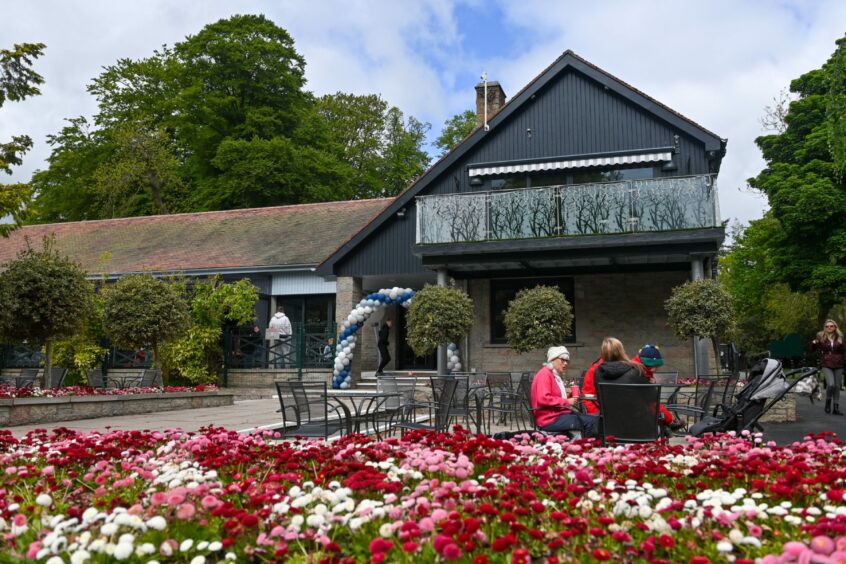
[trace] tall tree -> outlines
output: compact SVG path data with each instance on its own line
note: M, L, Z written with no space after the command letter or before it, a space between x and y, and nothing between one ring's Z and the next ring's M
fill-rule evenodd
M452 117L445 122L440 136L434 141L434 145L441 150L440 156L444 155L455 147L475 129L476 125L476 113L472 110L465 110L465 111Z
M819 297L818 317L823 318L831 307L846 298L846 224L842 221L846 214L846 187L837 143L832 143L832 132L840 131L844 118L843 93L846 89L846 73L842 70L846 57L846 39L839 39L835 53L822 68L813 70L792 81L789 89L798 97L790 105L784 119L786 126L782 132L760 137L756 140L767 163L767 168L749 181L750 185L766 194L770 203L772 217L779 222L781 236L770 241L773 265L780 281L788 283L793 290L817 292Z
M35 59L41 56L46 46L41 43L14 44L13 50L0 49L0 108L7 100L14 102L23 100L28 97L40 94L38 86L44 82L43 77L31 69ZM11 214L14 224L0 224L0 236L6 236L21 220L29 200L30 193L28 184L18 183L14 184L0 184L0 217ZM22 157L32 146L32 139L25 135L15 135L10 142L0 143L0 172L11 174L11 167L22 164Z

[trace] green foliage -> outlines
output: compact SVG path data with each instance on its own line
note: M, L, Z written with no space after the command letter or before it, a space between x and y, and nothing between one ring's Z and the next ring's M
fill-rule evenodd
M713 279L703 279L688 282L673 289L671 296L665 303L669 324L678 337L685 339L695 336L717 340L729 335L734 328L735 316L730 295Z
M258 300L258 289L246 278L230 284L224 283L216 276L208 280L196 283L191 301L191 325L182 336L162 346L161 350L163 365L196 384L215 382L223 361L222 350L220 344L223 324L242 325L255 320L255 307Z
M541 285L530 289L521 290L509 304L505 314L506 339L510 347L519 353L523 353L556 345L560 345L571 333L573 318L572 306L558 289Z
M762 191L769 200L771 217L779 223L780 234L767 240L768 252L778 281L787 283L793 291L815 293L819 298L817 315L821 319L832 306L846 298L846 224L842 221L846 214L846 186L842 172L845 152L843 134L846 117L846 89L844 65L846 58L846 41L840 39L834 54L822 68L810 71L791 82L790 90L799 97L791 103L784 119L786 126L782 132L756 139L768 166L748 183Z
M188 306L182 292L174 285L155 278L149 275L129 275L103 290L104 302L103 324L108 337L117 346L132 349L146 348L154 350L157 364L159 361L159 345L182 336L189 324Z
M396 195L428 167L429 155L422 149L429 126L411 117L406 122L402 112L397 107L389 107L387 102L377 95L356 95L340 92L317 99L318 113L325 121L329 135L341 160L348 165L350 170L342 182L348 185L346 191L357 198L380 197Z
M425 169L429 158L423 149L428 126L390 107L377 96L332 95L317 99L305 89L305 63L287 32L262 15L237 15L205 26L200 32L140 60L121 59L104 70L87 88L99 105L92 124L80 116L48 140L52 147L49 168L34 175L34 221L63 221L307 203L397 194Z
M210 327L194 324L188 328L183 337L163 345L161 351L163 364L170 368L177 370L181 376L189 380L194 384L202 384L217 383L217 373L213 368L218 367L221 359L220 341L221 327Z
M46 368L52 367L52 340L69 336L82 327L93 311L93 285L88 281L82 268L57 252L51 239L44 239L42 250L33 250L29 244L19 253L16 259L6 264L5 269L0 275L0 336L7 342L28 341L32 343L47 343Z
M796 332L806 336L812 335L817 329L817 308L818 298L815 293L804 293L792 292L787 284L779 283L770 288L766 295L765 310L766 314L765 327L774 337L780 339L792 333Z
M414 295L407 316L408 335L407 340L416 355L421 356L432 353L441 345L446 345L451 342L458 343L469 332L473 325L473 302L467 294L458 288L427 285Z
M32 44L14 44L13 50L0 49L0 108L7 101L21 101L28 97L40 94L38 86L44 82L43 77L31 69L35 60L42 55L45 45L40 43ZM26 184L17 183L9 185L0 184L0 217L11 215L14 223L0 223L0 236L6 236L24 217L26 207L30 199L30 187ZM22 164L22 157L32 146L31 138L24 135L12 136L11 142L0 143L0 172L11 174L11 167Z
M440 156L444 155L456 146L476 128L476 113L472 110L468 110L456 115L444 122L444 127L440 136L434 141L434 145L440 149Z

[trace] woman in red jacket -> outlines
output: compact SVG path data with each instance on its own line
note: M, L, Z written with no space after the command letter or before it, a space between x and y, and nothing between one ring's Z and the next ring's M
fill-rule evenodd
M547 363L538 371L533 380L531 390L531 400L537 426L544 431L555 432L579 432L584 436L594 436L596 432L596 417L575 412L571 407L579 401L577 397L568 398L566 385L564 378L571 356L565 346L558 346L549 348L547 355Z
M810 344L811 350L820 351L822 371L825 377L826 387L825 413L832 413L836 415L842 415L839 406L840 385L846 364L843 334L834 321L829 319L825 322L823 330L818 333L815 340Z

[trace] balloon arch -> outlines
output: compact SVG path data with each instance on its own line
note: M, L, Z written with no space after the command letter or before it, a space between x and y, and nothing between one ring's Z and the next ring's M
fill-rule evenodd
M375 312L384 307L395 304L408 308L415 293L412 289L395 287L388 289L382 289L363 298L351 312L343 323L343 328L338 336L334 361L332 387L336 389L348 389L351 384L350 367L356 345L358 331L365 325L365 321ZM460 371L461 367L458 347L451 342L448 346L447 368L450 372L455 371Z

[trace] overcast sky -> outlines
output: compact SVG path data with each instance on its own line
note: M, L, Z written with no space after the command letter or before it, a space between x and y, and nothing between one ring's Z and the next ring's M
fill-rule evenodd
M767 201L745 185L764 165L753 139L763 132L759 121L764 109L793 78L826 62L846 28L846 1L815 1L712 0L704 1L509 1L477 0L379 1L331 0L240 1L112 0L0 0L0 47L22 42L44 42L48 48L35 67L46 79L41 96L0 108L0 139L7 140L12 134L29 133L36 145L10 180L27 181L34 170L44 168L49 149L44 138L58 131L66 118L93 113L96 104L84 88L103 68L121 58L144 58L163 44L172 45L207 24L236 13L263 13L289 32L307 63L308 88L318 95L331 92L378 93L405 112L431 124L433 139L450 116L474 107L474 87L482 71L501 83L508 96L514 94L567 48L727 139L728 145L719 180L722 217L746 222L761 216Z

